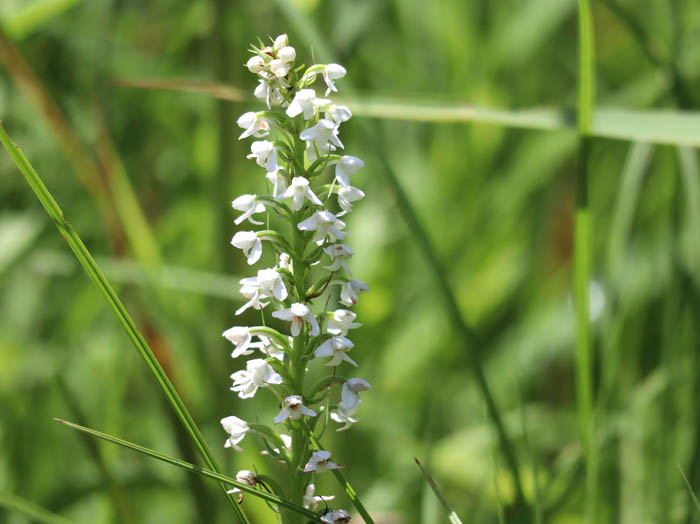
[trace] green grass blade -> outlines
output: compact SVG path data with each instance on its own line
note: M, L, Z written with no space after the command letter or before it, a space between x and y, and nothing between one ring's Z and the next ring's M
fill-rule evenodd
M451 524L462 524L462 522L456 513L452 510L440 490L437 484L418 459L414 458L415 462L421 470L426 480L432 489L445 511Z
M0 507L5 508L6 510L22 514L29 518L34 522L41 524L74 524L70 520L49 511L29 501L10 493L0 491Z
M78 4L82 0L35 0L27 3L21 8L0 20L0 25L13 37L19 39L24 37L36 30L44 23L61 14L65 11Z
M216 480L221 484L234 486L245 492L274 504L284 507L316 522L322 522L317 514L266 491L259 490L222 474L158 452L130 442L83 426L60 419L55 420L69 427L117 445L130 449L161 461L187 470L196 474Z
M697 497L693 490L691 485L681 466L677 465L688 491L691 498L695 506L700 514L700 502Z
M595 515L596 482L597 478L595 453L592 449L594 437L593 402L593 361L591 338L589 302L592 255L592 234L591 213L589 203L589 161L591 145L591 132L593 128L593 111L595 95L594 54L594 39L591 9L589 0L578 0L579 43L578 48L578 92L577 125L580 141L577 199L574 238L574 289L576 340L576 394L577 414L586 464L586 490L585 505L586 521L591 522Z
M573 111L563 108L537 108L513 109L481 107L448 98L405 97L397 96L385 97L372 92L361 95L335 97L336 102L347 105L357 117L437 123L482 123L515 128L540 130L577 131L577 124ZM592 115L590 136L639 142L700 147L700 111L638 110L608 107L596 107ZM123 79L113 82L118 86L134 88L171 90L195 93L235 102L247 101L258 104L252 97L238 88L221 84L181 79L150 78L146 79Z
M157 359L116 294L78 235L67 220L59 206L21 150L11 139L0 122L0 141L6 149L65 240L91 279L103 295L163 392L167 400L190 437L209 468L218 472L219 468L200 431L180 397L160 365ZM232 496L226 495L241 521L250 522L238 506ZM226 492L225 485L221 484L221 489Z

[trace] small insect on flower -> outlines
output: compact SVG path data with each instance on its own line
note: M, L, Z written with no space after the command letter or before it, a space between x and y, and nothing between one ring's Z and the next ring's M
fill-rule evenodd
M259 482L257 475L253 472L249 470L240 470L236 475L236 480L240 483L245 484L253 488L256 487ZM226 492L230 494L240 493L237 500L239 504L242 502L243 493L242 495L240 488L237 487L233 489Z

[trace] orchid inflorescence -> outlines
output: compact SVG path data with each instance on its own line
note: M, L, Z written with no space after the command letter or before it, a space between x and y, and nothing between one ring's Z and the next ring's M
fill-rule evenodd
M261 437L265 448L262 453L287 465L290 487L279 495L313 510L323 501L326 509L320 520L333 524L349 522L348 512L326 506L334 497L314 495L314 475L343 467L332 461L330 452L317 447L318 438L332 419L343 431L359 420L354 417L362 402L358 394L372 386L361 378L343 378L335 373L339 366L358 366L348 354L354 347L348 332L360 326L350 309L369 286L354 278L347 263L354 252L345 242L349 234L342 219L365 194L350 184L350 177L364 165L358 157L337 154L344 147L338 136L340 125L351 118L350 109L318 96L312 86L320 76L326 87L324 97L337 90L334 82L347 72L338 64L295 65L296 51L282 34L269 45L252 46L246 67L259 78L255 96L265 101L267 110L242 114L237 123L244 130L239 139L254 137L249 157L265 170L269 195L241 195L231 203L234 209L243 213L234 220L236 225L248 222L268 229L239 231L233 236L232 245L242 250L250 266L262 259L264 241L273 247L276 264L240 281L245 304L236 311L236 316L251 308L262 312L262 326L233 326L222 334L235 346L232 358L253 355L242 370L234 372L232 389L242 399L252 398L261 387L274 393L281 410L268 424L251 423L231 415L220 422L229 436L224 445L240 452L240 443L249 431ZM244 469L236 477L250 486L282 491L278 483L267 477ZM344 307L326 312L330 298L324 299L325 308L318 308L314 301L340 286L339 301ZM331 370L331 375L310 386L304 383L309 365ZM266 311L288 334L267 326ZM340 386L340 400L332 404L332 386ZM279 217L283 226L270 230L270 218ZM282 514L283 522L297 518ZM324 175L330 170L332 177L329 184ZM287 433L275 429L283 426Z

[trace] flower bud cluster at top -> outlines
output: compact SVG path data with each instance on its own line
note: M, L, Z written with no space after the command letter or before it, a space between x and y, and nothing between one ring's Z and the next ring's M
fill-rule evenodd
M327 503L334 497L314 496L313 476L341 466L331 460L331 453L316 446L329 418L345 430L358 421L355 416L362 402L359 393L372 387L362 378L343 378L335 368L358 366L348 353L354 348L348 332L360 326L351 308L368 286L355 278L347 264L354 251L345 243L349 234L342 219L365 194L351 184L351 177L365 164L358 157L340 154L344 147L338 136L340 125L351 118L350 109L318 96L313 86L320 77L325 85L324 97L337 90L334 82L347 74L343 67L336 64L296 65L296 50L290 46L286 35L279 35L270 46L253 46L246 67L259 78L255 96L265 102L267 110L242 114L237 123L243 130L240 139L254 137L248 158L264 169L268 194L242 194L231 203L240 214L234 224L267 225L267 229L237 231L230 243L241 250L251 266L261 259L264 242L274 250L276 264L240 281L245 304L236 311L236 316L249 309L261 310L261 326L233 326L222 334L235 346L231 357L249 356L244 369L232 374L232 389L242 399L252 398L261 387L277 397L281 411L266 424L248 422L231 415L220 422L229 436L224 446L240 451L240 443L249 432L261 437L264 447L262 453L287 464L289 478L286 489L270 478L243 469L238 476L250 485L281 492L277 494L313 510L322 502L326 505L323 522L336 523L349 522L348 512L328 509ZM341 307L327 311L313 302L339 285ZM311 386L304 383L310 366L328 369L330 375ZM269 229L271 213L287 225L276 230ZM286 332L267 326L265 312L270 314ZM283 522L296 522L295 516L282 513ZM340 389L339 400L332 401L334 386ZM329 305L329 298L317 301Z

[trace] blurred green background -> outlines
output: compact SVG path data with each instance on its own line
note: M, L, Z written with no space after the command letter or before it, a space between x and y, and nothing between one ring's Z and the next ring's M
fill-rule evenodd
M243 67L249 43L285 32L306 64L328 53L348 70L339 92L368 103L403 98L508 109L543 106L574 110L576 97L576 3L572 0L294 0L227 1L223 0L2 0L0 7L0 119L34 165L113 284L200 425L226 472L267 467L251 439L244 441L245 454L230 453L218 420L233 413L247 420L268 419L277 411L271 396L242 403L229 389L229 375L239 367L220 332L238 322L232 314L241 303L236 281L252 272L229 242L234 230L231 199L259 189L259 168L245 158L248 145L237 141L236 117L256 106L195 93L118 86L120 80L185 79L227 84L251 93L256 81ZM449 315L423 243L397 202L384 172L392 168L426 231L466 321L479 334L486 376L517 450L524 488L541 522L580 522L587 507L574 389L574 330L571 304L577 137L571 130L534 130L471 122L433 123L357 117L341 128L347 153L362 157L367 165L353 179L368 194L349 219L354 273L372 287L355 308L364 327L353 333L359 375L373 384L351 431L325 435L326 443L379 523L445 523L442 509L413 461L416 456L426 465L465 524L522 518L504 514L515 493L472 376L470 355ZM14 494L78 523L232 522L233 515L214 483L74 432L52 421L56 417L72 420L194 462L194 451L104 300L88 280L3 149L0 164L0 494ZM700 193L695 149L598 138L591 152L591 204L595 229L591 311L595 352L596 454L599 466L593 522L688 523L700 520L679 469L700 490L700 337ZM598 103L603 107L696 109L700 95L700 4L689 0L594 0ZM275 521L265 505L248 496L244 501L255 523ZM350 505L330 476L317 488ZM17 524L33 520L0 507L0 523Z

